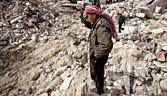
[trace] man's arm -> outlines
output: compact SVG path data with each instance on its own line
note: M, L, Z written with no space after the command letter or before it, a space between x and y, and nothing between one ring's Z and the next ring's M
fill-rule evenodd
M111 32L110 28L108 24L107 25L102 23L103 24L98 24L97 27L97 37L98 45L96 49L95 50L95 54L93 55L97 58L100 58L109 54L113 46L113 43L111 38L112 36L111 37Z

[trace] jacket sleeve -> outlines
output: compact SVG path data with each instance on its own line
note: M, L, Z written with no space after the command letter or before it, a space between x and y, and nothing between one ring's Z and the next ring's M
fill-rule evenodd
M107 24L101 23L97 25L97 30L96 28L97 34L97 39L98 45L95 50L94 56L97 58L103 58L101 57L105 56L109 54L113 46L113 43L111 37L112 39L111 32L109 25L107 27Z

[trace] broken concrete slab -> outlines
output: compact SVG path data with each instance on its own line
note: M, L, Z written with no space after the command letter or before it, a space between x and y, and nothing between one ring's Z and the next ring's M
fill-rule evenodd
M163 34L164 33L164 29L162 28L158 28L156 29L152 29L151 32L156 35Z
M72 80L73 78L73 76L71 76L65 79L60 87L60 90L65 90L69 88Z
M141 13L145 13L145 17L149 19L152 19L153 17L153 12L147 7L140 7L140 9Z
M167 8L167 1L165 0L154 0L154 1L149 7L154 13L156 6L159 6L163 8L163 9Z

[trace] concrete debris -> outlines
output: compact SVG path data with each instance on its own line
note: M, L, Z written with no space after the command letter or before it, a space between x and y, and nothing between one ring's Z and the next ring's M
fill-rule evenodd
M150 31L156 35L159 35L164 33L164 32L163 28L159 28L157 29L153 29Z
M167 1L165 0L154 0L154 2L152 2L150 6L149 6L152 11L153 11L153 13L156 8L156 6L162 7L163 9L167 8Z
M56 76L60 76L67 68L67 66L63 66L65 67L62 67L56 70L55 73Z
M83 84L79 86L78 87L76 92L76 96L89 96L88 90L88 86L85 82L85 84Z
M165 43L164 43L160 46L162 46L162 50L167 51L167 44Z
M136 16L140 18L145 18L146 16L146 14L144 13L137 13Z
M167 86L166 88L167 84L167 80L163 80L161 81L160 82L160 87L163 91L167 91Z
M60 90L64 90L68 89L73 78L72 76L70 77L65 79L60 87Z
M32 74L31 80L34 81L38 79L41 73L41 71L37 71L39 72L34 72L36 73Z
M155 11L156 13L160 13L162 11L162 7L156 6Z
M96 92L94 82L91 80L89 72L88 43L89 31L80 20L80 12L76 9L81 7L84 2L75 0L75 4L72 4L67 0L1 0L0 5L0 83L0 96L99 96ZM109 0L107 2L112 3L107 5L103 2L102 8L113 17L113 20L115 20L116 28L118 28L117 19L120 12L125 18L125 24L121 27L125 29L120 33L118 33L119 41L113 41L114 45L108 61L106 65L105 78L105 93L101 96L167 96L167 77L167 25L167 0L114 0L114 3ZM89 4L88 0L85 1Z
M146 4L148 4L148 5L152 3L153 3L154 0L146 0Z
M153 18L153 13L149 8L145 7L140 7L140 9L141 13L145 13L145 17L150 19Z
M156 56L154 54L150 53L148 53L147 55L146 53L144 60L152 61L156 59Z
M156 54L156 57L158 61L166 61L165 58L166 60L165 55L165 53L163 51L157 50L155 54Z

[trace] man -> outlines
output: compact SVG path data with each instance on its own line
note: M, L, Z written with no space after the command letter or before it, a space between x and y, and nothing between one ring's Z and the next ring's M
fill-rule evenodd
M83 11L82 12L81 10L81 14L80 18L82 23L84 23L87 28L91 29L92 28L92 24L91 26L90 22L86 21L84 17L83 16ZM92 5L96 5L97 7L101 8L100 1L101 0L91 0L92 4ZM84 9L87 4L86 2L84 5L84 8L83 9L84 11Z
M122 28L122 25L125 24L125 20L126 20L125 16L123 16L120 12L118 15L118 26L119 24L118 29L121 34L121 30L124 30L124 28Z
M100 8L101 7L100 4L100 0L92 0L92 5L95 5Z
M113 0L106 0L106 4L112 4L113 2Z
M83 11L83 16L87 22L88 22L92 25L91 30L91 32L89 36L90 45L89 48L90 66L90 74L93 81L94 79L95 85L96 83L97 92L99 95L104 93L104 66L108 59L108 56L113 46L112 37L117 37L115 30L115 27L111 17L103 11L102 10L102 9L94 5L88 5L87 7L86 5L84 12Z

